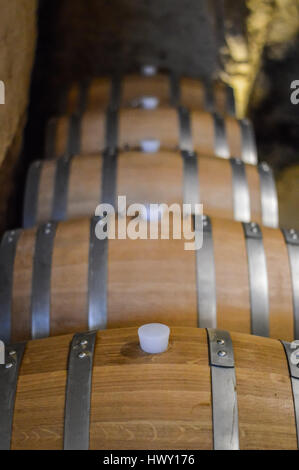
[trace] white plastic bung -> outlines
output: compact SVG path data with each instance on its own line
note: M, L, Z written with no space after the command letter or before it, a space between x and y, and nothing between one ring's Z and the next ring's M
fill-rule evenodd
M159 104L159 100L157 97L153 96L142 96L140 99L140 106L144 109L150 110L155 109L157 108Z
M143 67L142 65L141 71L142 75L148 76L152 76L156 75L157 71L157 67L153 65L144 65Z
M143 139L140 143L140 145L142 152L149 153L153 153L157 152L160 148L160 141L156 139Z
M156 354L164 352L167 350L169 341L170 329L168 326L158 323L153 323L141 326L138 330L140 345L141 349L145 352L151 354Z

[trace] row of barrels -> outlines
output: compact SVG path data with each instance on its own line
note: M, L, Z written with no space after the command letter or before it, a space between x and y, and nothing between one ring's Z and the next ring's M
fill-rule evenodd
M254 223L243 223L204 216L202 249L194 250L185 250L186 239L132 239L128 238L100 239L96 237L96 225L100 223L97 217L46 223L36 228L7 232L1 244L0 297L1 306L0 331L6 342L13 342L89 329L99 329L138 326L147 322L163 322L170 326L211 327L226 328L233 331L293 340L299 337L299 311L298 280L299 238L297 232L264 227ZM138 224L141 233L149 234L148 222L142 219Z
M151 109L159 107L176 107L181 106L189 109L204 110L235 116L235 102L233 89L225 83L218 81L209 82L187 77L181 77L175 73L166 74L159 71L153 66L143 66L138 74L131 74L123 76L101 77L85 80L79 83L75 83L62 94L60 101L60 113L72 114L110 109L127 108L140 108Z
M246 119L235 119L235 106L233 90L226 84L219 82L212 84L205 83L189 78L181 79L173 74L163 75L153 68L143 67L141 75L128 75L123 78L105 79L96 79L73 85L65 94L61 100L61 116L50 120L47 131L46 156L50 158L56 158L66 154L88 154L106 150L113 154L115 150L171 150L199 151L210 156L216 155L225 158L232 156L240 158L245 162L255 164L257 160L256 146L251 123Z
M271 339L220 330L172 327L168 351L154 356L143 352L139 347L136 327L53 337L18 344L7 348L7 368L0 376L0 438L1 448L24 449L91 449L95 450L154 449L173 450L206 449L294 449L298 447L295 410L299 380L298 368L292 365L292 350L290 344ZM4 406L17 382L14 411L9 413Z
M51 119L47 130L46 159L33 162L28 173L24 202L23 228L5 232L0 247L0 338L6 342L5 365L0 367L0 449L9 449L292 449L298 447L299 400L299 377L294 339L299 337L299 235L294 229L279 229L279 205L273 172L267 164L258 162L253 130L249 121L236 119L232 88L218 82L211 85L197 80L164 75L147 65L140 74L111 79L96 79L72 86L61 102L61 116ZM155 203L175 206L203 204L206 215L202 216L202 248L186 251L183 238L97 238L97 229L104 220L94 216L97 205L101 203L114 207L117 214L116 234L120 225L127 230L135 216L126 214L126 209L136 202L148 207ZM153 356L142 351L138 343L137 327L148 322L164 322L172 328L167 352ZM138 218L140 232L147 234L151 216L147 212ZM169 215L161 208L156 222L160 230ZM117 204L121 195L126 197L125 206L118 210ZM196 238L198 226L193 227Z
M58 159L34 161L29 170L27 179L24 208L24 227L28 228L48 220L64 220L93 215L98 203L108 203L117 208L118 197L125 195L127 207L137 202L146 205L163 203L168 205L177 204L203 204L205 212L211 216L246 222L253 221L274 228L279 227L279 203L274 175L270 167L265 163L254 165L246 164L237 158L222 159L194 153L163 151L147 154L136 151L120 152L110 155L105 152L95 155L75 155Z
M216 156L224 158L234 157L239 158L246 163L257 164L257 151L251 124L247 119L239 120L229 116L222 117L217 114L204 111L190 111L185 108L160 108L152 110L124 108L126 109L87 112L82 114L64 115L50 120L47 131L46 154L49 158L59 158L64 155L91 154L106 151L112 154L117 150L141 150L145 152L155 152L160 149L174 151L179 150L189 152L197 151L208 156Z

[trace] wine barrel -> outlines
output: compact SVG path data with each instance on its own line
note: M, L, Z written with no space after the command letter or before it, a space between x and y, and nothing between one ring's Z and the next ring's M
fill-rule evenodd
M219 112L217 113L235 115L235 102L233 89L225 83L218 80L211 83L205 83L198 79L179 77L173 74L165 74L159 73L151 76L134 74L114 78L100 77L72 84L65 94L61 108L62 113L73 113L104 110L108 108L137 107L182 106L192 109L199 109Z
M136 327L56 337L8 346L5 366L0 367L0 385L1 394L0 409L0 449L31 450L170 449L214 449L221 450L252 449L298 449L298 441L295 415L299 412L298 386L299 382L298 368L292 364L291 345L276 340L212 329L172 328L168 351L154 355L144 353L139 347Z
M7 232L2 239L0 255L0 339L12 342L91 329L137 326L146 322L165 322L171 326L204 327L218 327L240 332L285 339L289 341L299 337L299 234L291 230L281 230L261 227L255 224L205 217L203 223L203 247L198 250L190 249L185 238L177 239L171 233L169 238L133 239L124 235L123 239L118 236L118 229L127 221L121 219L116 229L116 239L98 239L100 223L98 218L73 220L57 223L48 223L32 229ZM140 231L146 229L149 235L148 221L140 221Z
M203 204L205 213L212 216L228 218L246 222L252 220L273 227L278 227L278 208L276 188L271 168L265 162L257 166L247 165L238 159L227 160L176 152L161 151L157 153L145 155L139 152L121 152L113 156L105 154L89 156L78 156L56 160L46 160L34 162L31 166L27 178L24 211L24 227L28 228L48 220L62 220L93 215L96 207L101 201L115 205L118 196L126 196L127 204L140 203L147 205L154 203L178 204L195 202Z
M242 159L246 163L257 164L257 154L254 135L251 124L247 119L237 120L229 116L223 118L216 114L212 114L204 111L189 111L184 108L160 108L155 110L133 109L122 109L116 112L112 110L60 116L50 119L48 126L46 140L46 157L51 158L58 158L64 155L89 154L99 153L105 150L113 154L117 150L132 150L155 151L159 149L174 151L179 149L190 152L197 151L208 156L218 156L224 158L234 157Z

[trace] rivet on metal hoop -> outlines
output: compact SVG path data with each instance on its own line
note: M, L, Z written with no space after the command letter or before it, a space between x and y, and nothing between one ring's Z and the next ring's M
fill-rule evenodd
M78 355L79 359L82 359L86 357L87 355L87 353L85 352L80 352Z
M257 233L258 232L258 228L256 223L252 222L250 225L251 230L253 233Z
M293 240L297 240L298 238L298 234L296 230L292 228L292 229L289 230L289 234L290 234Z
M227 356L227 352L223 350L219 350L217 354L218 354L219 357L223 357Z
M260 165L263 171L268 172L270 169L269 165L265 162L262 162L261 165Z
M9 362L5 364L5 368L8 369L12 368L14 365L12 362Z

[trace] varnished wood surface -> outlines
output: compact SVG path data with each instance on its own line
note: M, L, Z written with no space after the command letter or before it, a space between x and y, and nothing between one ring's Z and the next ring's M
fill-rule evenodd
M217 324L219 328L228 329L245 333L250 333L250 291L248 271L248 265L246 249L246 242L244 236L242 224L220 219L212 219L213 229L214 259L216 282L217 316Z
M167 322L172 326L187 326L194 327L198 326L197 303L196 265L195 252L184 250L185 240L123 239L115 239L108 242L108 328L137 326L145 322ZM54 335L87 329L88 321L88 264L90 227L89 219L75 219L59 224L54 243L51 279L51 334ZM246 245L242 225L228 220L214 218L212 221L216 283L217 321L218 327L225 328L250 334L250 291ZM264 242L268 276L270 309L269 313L270 333L272 337L287 340L294 340L292 295L288 256L283 238L277 229L264 229ZM30 338L31 322L30 314L32 271L35 237L35 230L27 230L22 234L17 250L14 268L12 323L13 327L13 341Z
M168 351L157 355L148 355L139 349L137 328L98 331L93 367L90 423L90 449L213 449L213 439L211 382L206 331L192 328L171 328L170 341ZM297 444L293 400L287 362L283 348L280 341L233 333L231 335L234 349L239 425L240 449L296 449ZM12 449L63 449L63 439L66 377L69 346L72 335L28 342L18 380L12 435Z
M155 139L160 141L161 149L173 151L179 149L180 142L178 110L164 107L153 110L135 109L121 109L118 114L118 149L123 150L135 150L140 148L141 141L145 139ZM85 154L97 153L104 150L106 145L106 115L105 111L83 113L80 132L81 144L80 153ZM208 156L215 156L215 140L213 115L204 111L191 111L190 115L193 146L195 150ZM225 116L225 125L230 156L242 158L242 139L240 127L238 121L230 116ZM67 149L69 130L69 116L65 115L56 119L56 132L49 138L54 139L54 152L53 157L59 157L66 153Z
M234 218L233 187L232 169L229 160L218 158L211 158L198 156L198 175L199 187L200 201L203 205L204 213L211 216L232 219ZM253 213L252 215L253 219L255 216ZM248 165L246 165L247 170Z
M102 188L102 170L103 164L102 157L95 158L91 157L84 158L74 158L72 161L69 181L67 203L67 219L91 215L94 215L96 206L101 202ZM56 165L53 161L52 165Z
M51 290L51 334L56 335L62 330L67 333L88 328L87 316L88 272L89 241L90 225L88 219L82 219L80 223L73 220L66 224L59 224L56 232L52 263ZM64 312L64 316L61 315L61 308Z
M52 216L53 202L55 190L55 185L56 165L53 161L49 160L45 160L41 163L42 165L38 190L37 207L37 213L36 218L39 223L45 222L51 220Z
M255 165L246 165L246 175L249 193L250 201L251 219L257 223L262 223L262 216L261 195L261 191L259 173Z
M184 250L184 240L111 240L109 245L108 270L108 308L109 312L108 327L118 327L138 325L142 324L144 314L148 322L159 322L161 318L172 325L197 326L196 289L196 277L194 252ZM141 301L144 309L139 308Z
M17 248L14 263L11 316L12 341L16 342L31 338L31 297L32 285L33 265L35 245L36 228L22 231Z
M158 106L170 106L172 103L171 98L170 77L162 74L158 74L154 76L128 75L123 78L121 84L121 94L120 107L127 107L135 106L140 98L144 96L153 96L159 99ZM205 86L200 80L192 78L181 78L179 81L179 103L184 106L190 109L206 109L206 95ZM111 80L105 77L93 79L88 86L86 103L85 108L86 111L95 111L104 110L110 105L111 89ZM227 86L221 82L214 82L211 87L215 110L222 114L228 113L227 100ZM78 111L80 97L79 84L75 83L70 89L67 95L66 104L66 109L61 111L71 114Z
M268 276L268 281L270 308L271 313L270 320L270 336L274 338L292 338L291 332L293 331L294 327L292 285L289 261L288 250L281 231L273 231L263 227L263 242L266 255Z
M117 167L116 196L126 196L128 205L135 203L139 203L147 205L153 203L182 204L184 179L183 160L179 152L160 151L153 154L146 154L139 152L120 152L118 156ZM229 160L215 157L211 158L204 155L198 155L198 201L204 205L204 212L208 215L230 219L234 218L233 184L231 164ZM67 201L67 219L93 215L96 207L101 202L102 186L102 155L75 156L71 162ZM57 160L46 161L42 162L41 178L38 187L38 195L37 224L51 219L55 184L55 175ZM246 172L250 197L251 215L251 220L261 222L261 197L258 170L256 166L246 165Z

